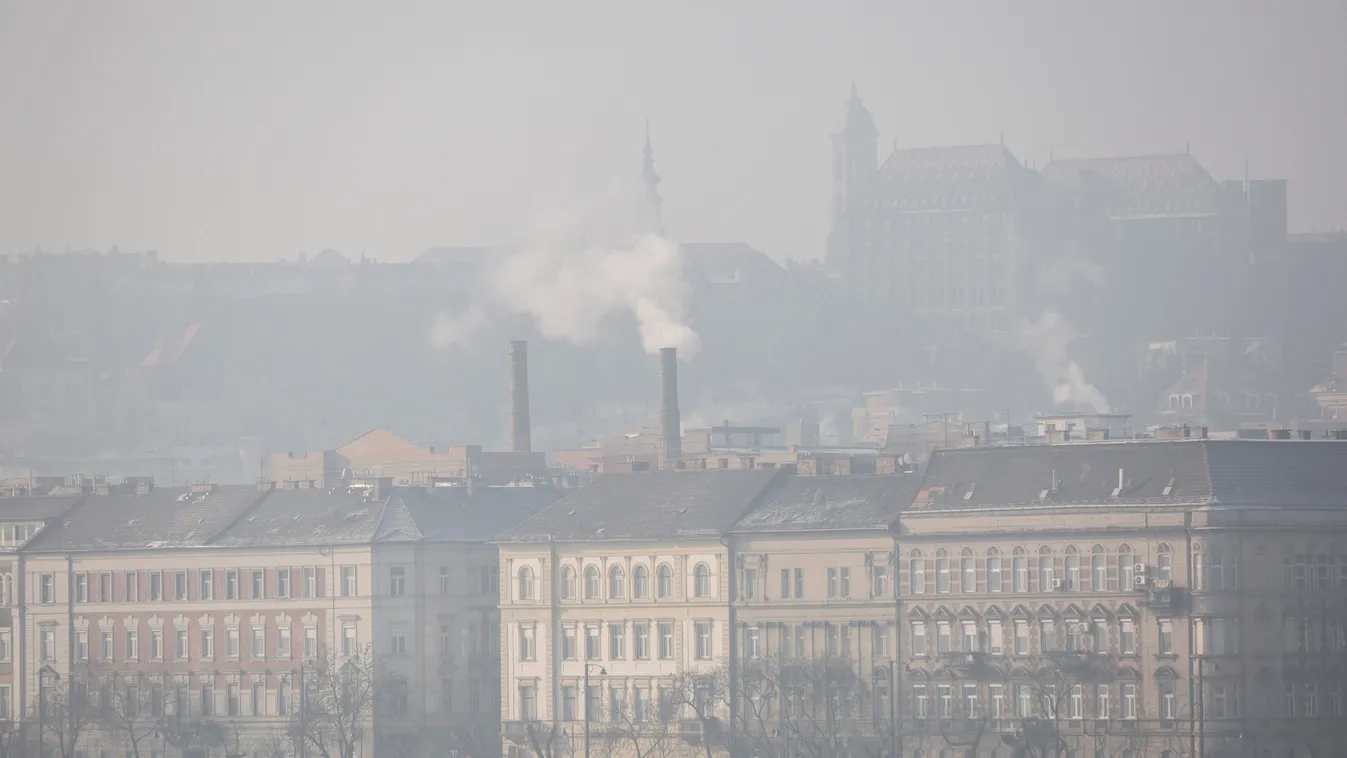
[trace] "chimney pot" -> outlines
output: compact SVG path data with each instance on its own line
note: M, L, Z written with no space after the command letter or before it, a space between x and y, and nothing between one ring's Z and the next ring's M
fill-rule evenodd
M509 345L510 369L510 399L509 438L511 452L531 452L531 425L529 405L527 354L527 341L512 341Z

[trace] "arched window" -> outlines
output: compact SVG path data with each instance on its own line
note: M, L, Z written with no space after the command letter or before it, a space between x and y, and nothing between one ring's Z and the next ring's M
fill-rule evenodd
M658 585L657 589L658 597L662 599L667 599L672 597L673 581L673 575L672 568L667 564L661 564L657 571L657 579Z
M1108 590L1108 577L1107 558L1104 547L1096 544L1092 549L1091 562L1091 579L1092 589L1097 592Z
M704 563L698 563L694 570L694 596L697 598L709 598L711 593L710 590L710 571L708 566Z
M561 578L561 597L565 600L573 600L576 596L576 572L572 567L567 566L562 569Z
M1162 581L1172 581L1172 554L1168 544L1162 543L1157 548L1157 578Z
M1168 410L1178 410L1180 406L1180 396L1177 394L1171 394L1168 398Z
M598 569L594 566L588 566L585 570L585 599L589 600L598 599L600 595L600 579Z
M633 572L633 598L643 599L649 597L648 569L642 565L637 565Z
M614 565L609 569L609 599L622 599L625 595L625 576L621 567Z
M1079 557L1072 547L1065 559L1066 586L1073 590L1080 589L1081 585L1080 568L1080 564Z
M517 599L522 600L532 600L534 597L534 577L532 569L527 566L519 568L518 577L518 584Z

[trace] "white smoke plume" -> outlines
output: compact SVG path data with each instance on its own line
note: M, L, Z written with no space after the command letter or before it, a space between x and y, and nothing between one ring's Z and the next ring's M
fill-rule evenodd
M1087 406L1097 413L1108 413L1110 408L1104 395L1092 384L1087 381L1082 368L1069 355L1069 347L1076 335L1075 331L1056 310L1047 310L1034 322L1024 322L1016 336L1017 346L1033 356L1038 371L1052 392L1054 405L1061 407Z
M488 303L475 303L457 316L441 315L432 332L432 343L442 348L463 343L487 321L487 312L492 306L531 316L544 337L584 344L595 340L604 321L613 314L628 312L636 319L644 351L655 354L662 347L677 347L681 359L691 358L700 346L700 338L687 322L686 305L689 292L683 280L679 245L669 238L645 231L642 193L628 189L580 209L554 213L535 222L523 244L494 264L487 276Z

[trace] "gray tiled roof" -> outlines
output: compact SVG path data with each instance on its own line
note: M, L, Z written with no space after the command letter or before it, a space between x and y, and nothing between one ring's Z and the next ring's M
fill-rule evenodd
M328 489L278 489L273 491L210 542L213 546L228 547L356 544L373 540L383 515L386 498L374 498L372 489L339 487Z
M688 537L704 538L722 535L755 501L779 473L774 470L750 471L665 471L607 474L500 536L502 542L525 542L549 540L603 540L626 539L640 540Z
M931 458L912 509L1129 504L1194 507L1211 504L1267 506L1347 507L1347 489L1342 471L1347 470L1347 442L1332 441L1176 440L1070 444L937 451ZM1124 488L1117 497L1112 494L1119 487L1120 473ZM1054 473L1058 488L1053 493Z
M731 528L732 532L776 532L814 530L887 529L897 518L901 510L910 505L917 490L921 478L915 474L899 475L797 476L788 477L761 498L761 502Z
M69 510L59 522L41 531L24 549L31 552L62 551L112 550L203 546L264 494L250 486L216 486L208 492L195 492L182 488L158 488L147 494L89 495Z
M67 512L79 502L83 495L43 496L0 497L0 520L8 521L19 520L39 520L59 517Z
M405 509L413 526L423 539L447 541L487 541L512 528L560 500L567 492L548 486L520 486L476 487L471 495L463 487L437 488L398 487L394 491L392 501Z

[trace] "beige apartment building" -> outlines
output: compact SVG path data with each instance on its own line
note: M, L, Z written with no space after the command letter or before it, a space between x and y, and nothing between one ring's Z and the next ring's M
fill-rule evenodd
M914 755L1058 748L1076 755L1330 756L1347 742L1343 696L1347 694L1343 551L1347 541L1347 490L1340 472L1347 461L1347 447L1339 442L1192 440L941 451L933 457L914 502L897 521L898 615L902 627L901 750Z
M355 755L438 756L446 749L487 757L499 750L498 557L490 538L558 499L551 487L395 487L386 478L326 489L258 487L114 488L65 499L0 498L0 522L39 517L12 561L14 584L11 679L0 683L0 706L8 684L14 730L33 743L40 732L53 752L76 736L82 755L138 754L142 758L223 754L280 756L299 752L291 735L315 713L324 677L350 665L369 685L350 732ZM301 711L301 681L309 683L308 708ZM48 707L38 710L39 691L45 691ZM321 752L311 740L305 752Z
M699 673L711 679L724 675L731 648L732 554L723 534L779 476L775 471L658 471L605 475L500 537L499 543L502 577L501 622L504 653L500 670L506 755L583 755L587 728L594 755L619 755L701 749L702 740L719 740L706 726L728 720L728 702L712 693L694 705L691 684Z

